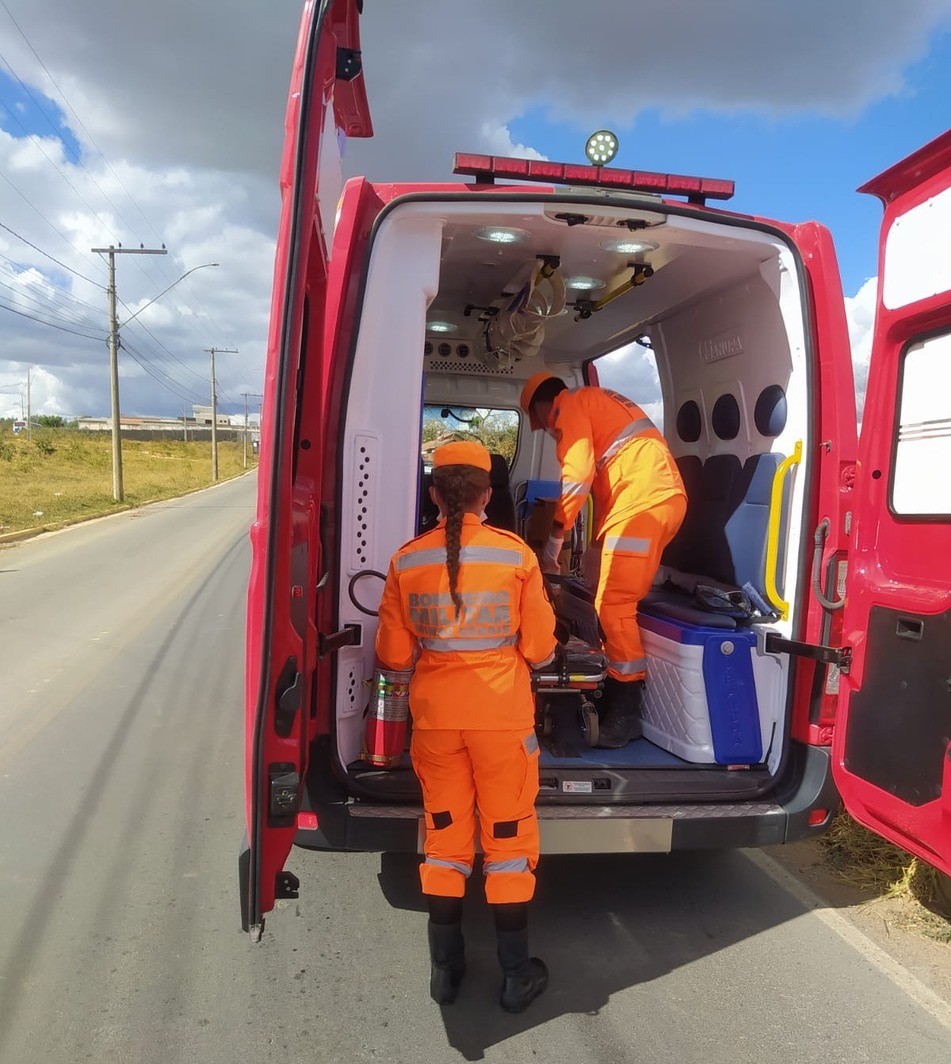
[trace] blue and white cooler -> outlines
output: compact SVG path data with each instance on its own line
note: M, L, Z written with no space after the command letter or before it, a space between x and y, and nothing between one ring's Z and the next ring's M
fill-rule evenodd
M641 612L638 621L648 662L648 675L642 720L644 738L690 763L729 765L750 765L762 762L771 737L773 714L768 706L761 706L756 692L757 636L753 630L707 627Z

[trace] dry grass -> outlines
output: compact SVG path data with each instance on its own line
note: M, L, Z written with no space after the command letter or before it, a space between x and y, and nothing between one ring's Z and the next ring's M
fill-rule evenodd
M123 440L122 449L125 504L118 504L112 498L111 440L109 434L87 434L67 429L34 429L32 440L7 432L0 436L0 534L38 527L53 528L94 516L103 515L154 500L176 496L212 484L210 443L169 439L158 441ZM242 473L242 443L219 442L219 479L224 480ZM248 450L249 467L258 460Z
M899 899L904 903L897 921L900 926L917 931L942 942L951 943L951 906L947 892L947 884L934 868L862 827L844 812L840 812L827 833L820 837L826 863L837 877L878 897Z

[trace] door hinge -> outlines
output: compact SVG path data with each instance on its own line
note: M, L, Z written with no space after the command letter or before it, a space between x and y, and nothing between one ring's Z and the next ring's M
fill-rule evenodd
M268 770L269 788L269 827L288 826L296 822L300 793L300 776L294 763L290 762L271 763Z
M348 82L353 80L362 72L362 53L357 50L338 46L336 60L336 79Z
M296 716L302 704L303 694L303 677L297 670L295 656L286 660L276 690L274 721L274 728L279 737L288 738L291 734Z
M774 633L766 633L765 648L768 653L786 653L794 656L805 657L829 665L835 665L844 675L849 672L852 659L852 648L848 646L838 648L821 645L811 644L785 639Z
M346 624L342 630L329 635L318 633L318 657L322 658L347 646L359 646L362 641L362 626L358 624Z

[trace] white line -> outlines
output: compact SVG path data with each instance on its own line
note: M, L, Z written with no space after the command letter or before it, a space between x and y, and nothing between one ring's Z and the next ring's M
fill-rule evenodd
M951 1005L869 938L844 916L829 908L827 903L772 858L760 851L746 850L742 853L747 859L810 910L812 914L880 971L941 1025L951 1031Z

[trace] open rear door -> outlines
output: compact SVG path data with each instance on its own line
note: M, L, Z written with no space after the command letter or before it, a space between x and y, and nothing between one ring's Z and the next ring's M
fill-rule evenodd
M277 893L294 890L295 880L282 871L295 835L301 785L307 767L309 696L318 652L314 616L315 576L321 563L317 523L321 493L319 454L308 465L319 472L303 477L297 469L301 377L304 357L323 342L324 309L333 229L342 183L341 150L345 136L372 135L359 52L359 18L363 0L307 0L291 80L281 172L282 210L277 243L263 403L257 511L252 531L252 566L248 600L246 675L246 839L239 860L242 925L257 939Z
M844 636L854 650L850 674L845 678L833 749L835 780L849 813L863 824L951 875L951 252L951 130L859 190L880 196L885 206L880 248L878 302L867 395L859 447Z

